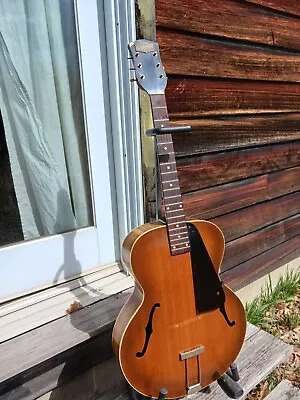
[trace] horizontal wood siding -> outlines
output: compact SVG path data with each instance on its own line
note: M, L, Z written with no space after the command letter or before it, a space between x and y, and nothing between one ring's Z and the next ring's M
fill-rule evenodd
M273 0L217 0L213 2L202 0L156 0L156 33L168 79L166 94L171 124L188 124L192 126L192 133L174 135L174 148L176 153L179 177L187 217L208 219L218 224L225 234L226 248L222 271L223 278L235 287L241 287L246 284L299 255L300 225L300 44L299 40L300 22L300 6L289 1Z
M202 0L191 0L187 1L177 0L172 0L172 6L169 0L159 0L157 3L157 24L168 28L207 35L219 36L226 39L240 40L278 47L282 47L300 50L299 36L300 20L291 16L283 16L270 9L269 10L258 8L256 4L233 0L216 0L212 1ZM300 15L300 6L291 6L291 2L287 0L286 3L288 7ZM281 6L281 10L286 11L282 1L278 0L277 2L257 1L258 4L269 3L276 3Z
M238 117L233 116L225 118L219 117L188 120L173 120L173 125L184 124L192 125L193 132L189 134L182 134L174 136L174 148L178 156L183 156L196 154L200 154L244 147L256 147L261 145L272 144L289 141L299 140L300 114L287 114L270 114L266 115Z

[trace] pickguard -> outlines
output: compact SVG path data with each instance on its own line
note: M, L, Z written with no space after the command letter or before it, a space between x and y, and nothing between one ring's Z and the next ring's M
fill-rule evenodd
M225 295L222 284L211 260L201 236L196 226L188 222L187 224L189 237L190 241L191 251L190 250L194 285L195 299L197 313L201 313L218 309L221 313L229 326L234 326L236 321L230 321L225 310Z

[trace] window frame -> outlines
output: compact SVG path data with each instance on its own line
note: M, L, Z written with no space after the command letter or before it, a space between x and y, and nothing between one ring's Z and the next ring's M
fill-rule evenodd
M124 42L133 40L135 35L134 2L118 0L107 2L103 0L74 0L82 85L83 102L91 186L94 221L94 226L52 236L11 244L0 249L0 262L2 266L2 277L0 287L0 303L15 297L46 288L75 277L78 272L71 269L75 259L81 267L80 275L96 268L103 268L120 260L120 243L128 232L143 221L143 212L141 158L140 150L138 97L136 88L130 88L128 79L129 69L122 59L125 53ZM120 12L125 9L126 15L121 26L115 24ZM120 93L130 95L127 104L122 96L118 98L112 95L117 88ZM53 278L62 266L64 271L54 283ZM135 156L130 160L123 155L131 153ZM114 45L114 50L107 52L106 47ZM109 67L109 62L115 66L114 73Z

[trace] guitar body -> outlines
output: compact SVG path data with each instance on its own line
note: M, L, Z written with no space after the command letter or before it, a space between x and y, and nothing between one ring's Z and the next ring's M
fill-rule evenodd
M191 251L175 256L171 256L167 230L163 224L146 224L133 230L124 241L122 254L124 262L131 270L136 282L134 292L123 308L116 322L113 333L113 348L119 360L122 372L129 383L136 391L146 396L156 397L162 387L168 388L168 398L177 398L193 392L193 387L197 391L211 383L223 375L236 358L243 343L246 327L245 313L241 302L231 290L220 283L218 275L224 252L224 238L220 229L212 223L200 220L191 222L189 226ZM219 309L218 296L222 296ZM197 247L202 247L200 254ZM216 285L221 285L221 291Z

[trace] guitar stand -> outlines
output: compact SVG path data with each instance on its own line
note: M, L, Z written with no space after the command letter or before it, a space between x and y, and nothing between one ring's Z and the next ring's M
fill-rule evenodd
M233 399L237 399L243 395L243 390L237 382L238 382L240 378L237 366L234 362L232 365L231 363L230 369L222 376L217 380L218 384L227 395L229 397Z
M242 396L243 390L237 382L240 378L237 366L234 362L228 371L223 375L217 381L219 385L227 396L233 399L237 399ZM128 386L129 395L131 400L146 400L151 398L146 397L138 393L129 385ZM162 388L158 395L157 400L165 400L168 393L167 389ZM203 389L199 391L207 394L211 393L211 389L209 385Z

